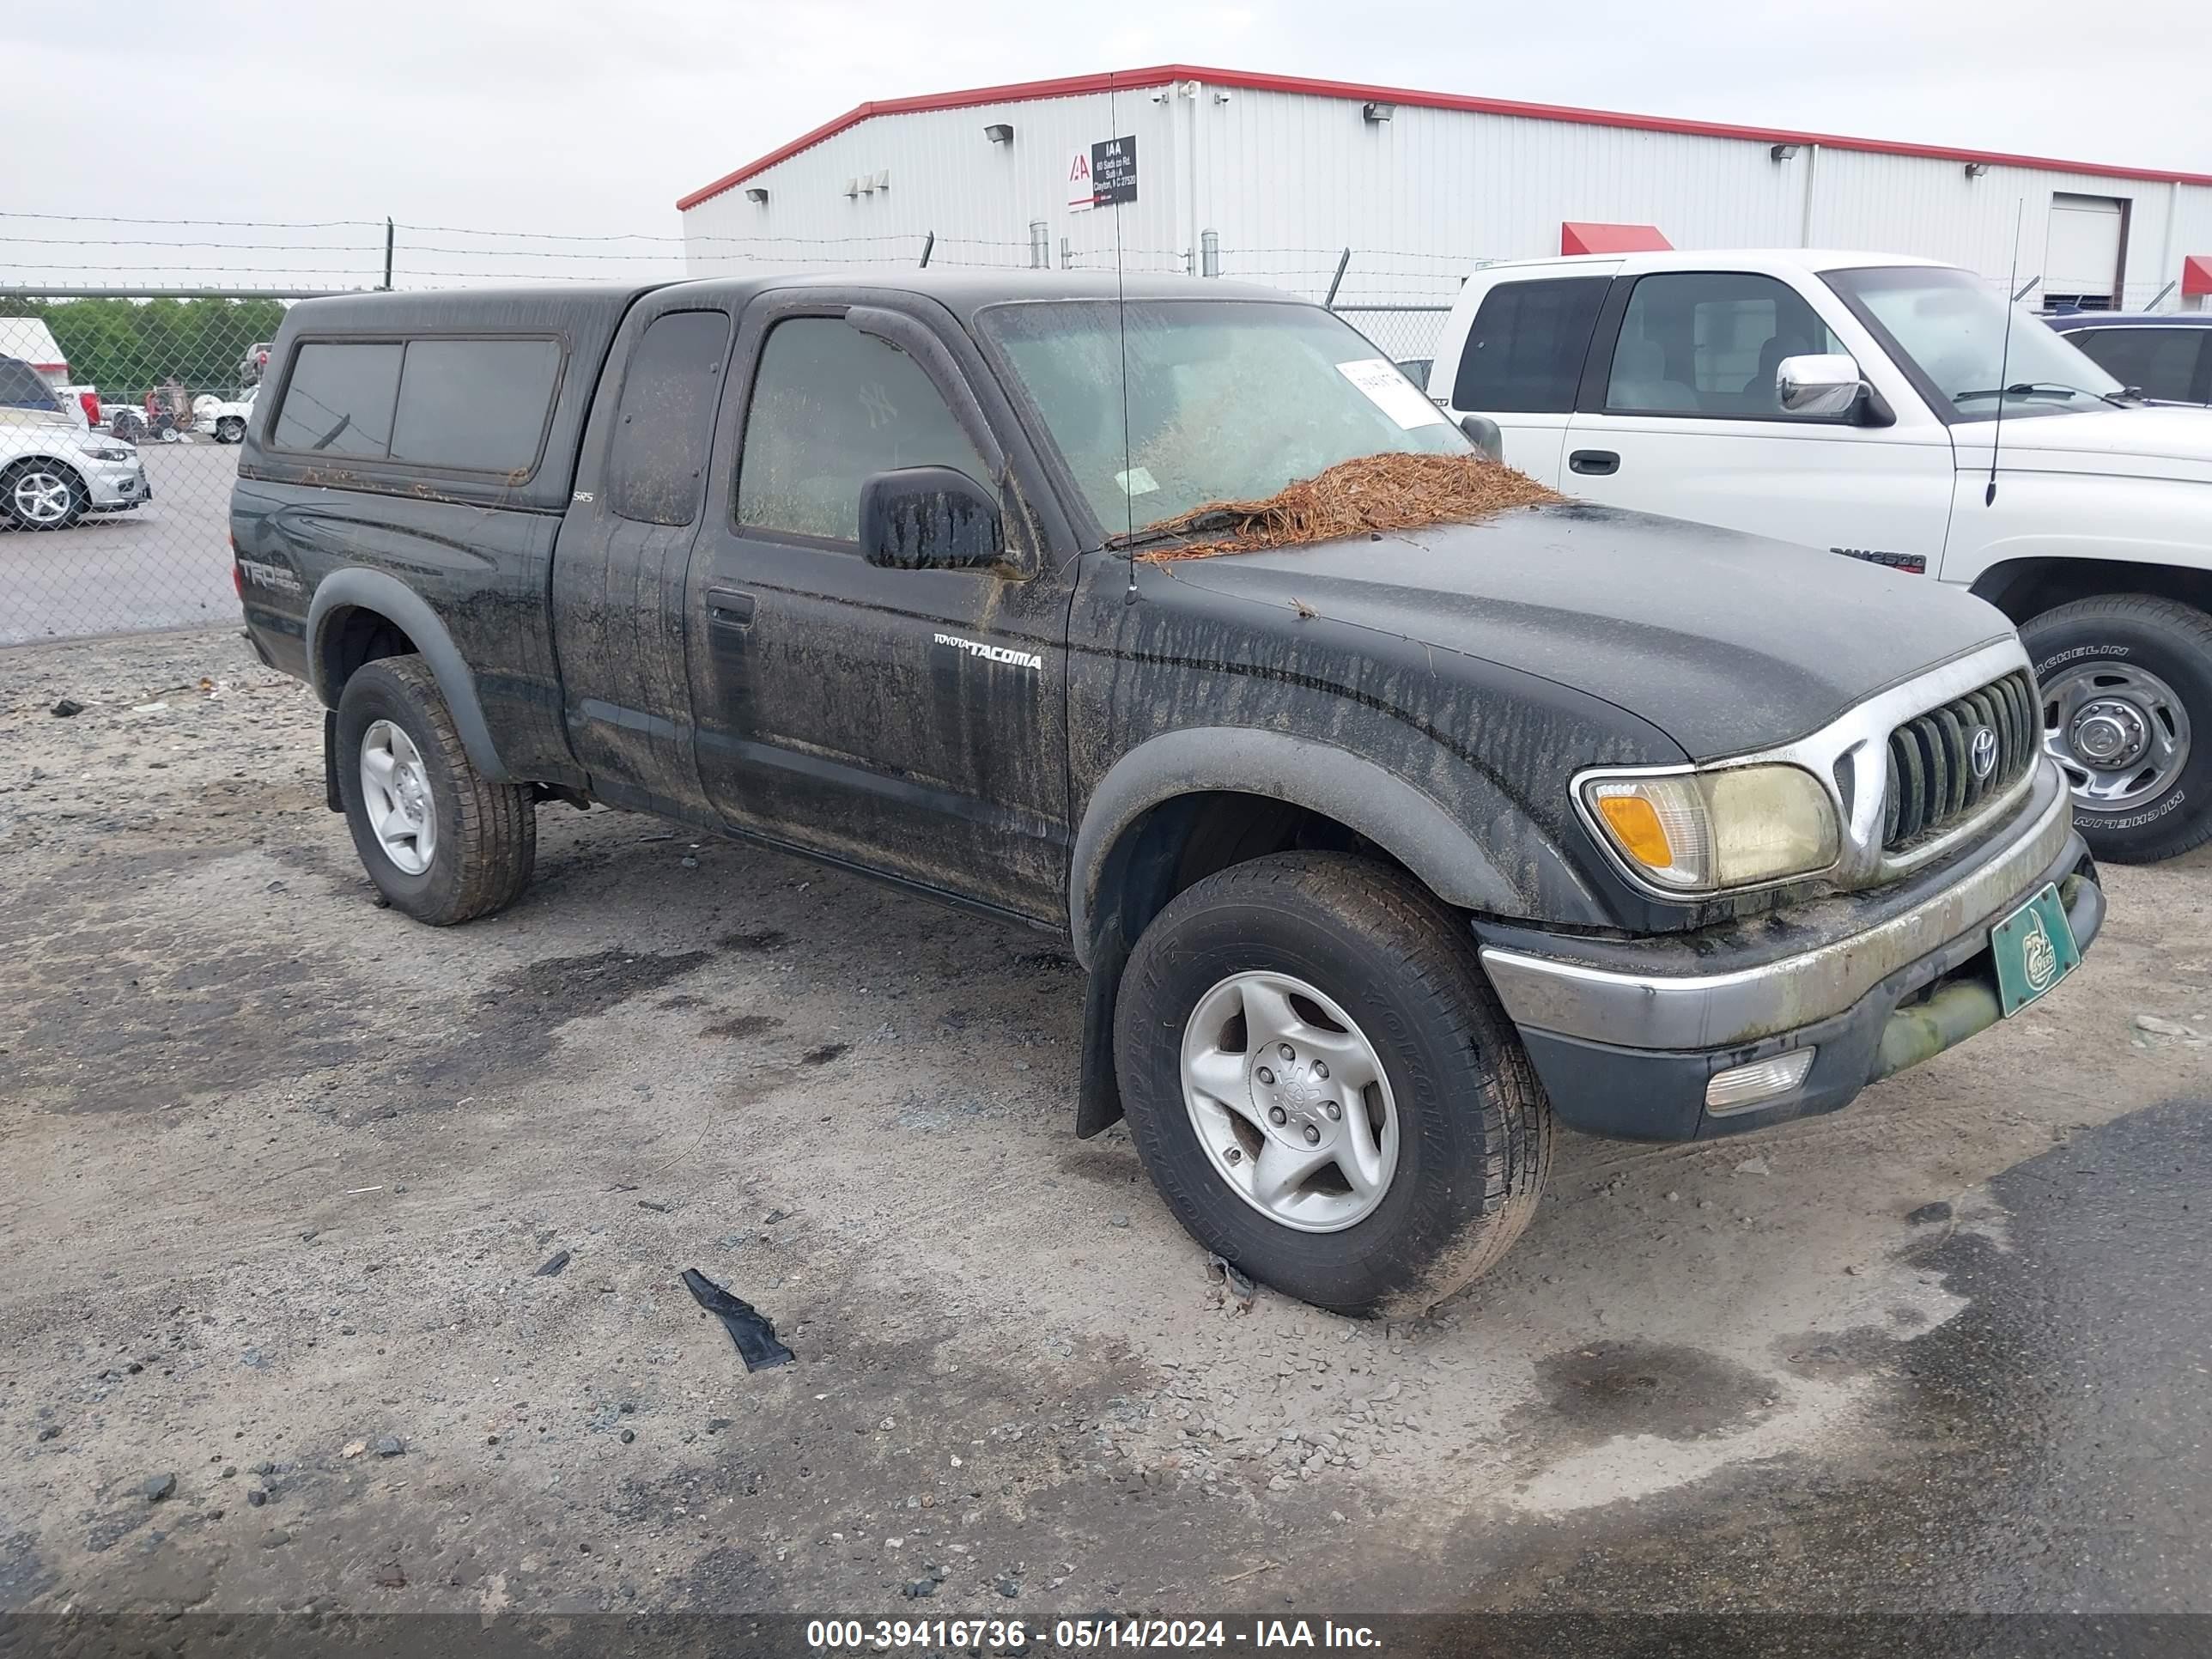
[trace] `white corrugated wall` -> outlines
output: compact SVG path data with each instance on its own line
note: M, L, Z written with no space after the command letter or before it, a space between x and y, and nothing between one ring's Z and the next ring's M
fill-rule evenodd
M1060 264L1063 237L1078 262L1109 261L1118 230L1127 258L1156 270L1180 258L1183 249L1171 176L1173 107L1141 89L1113 95L1086 95L885 116L862 122L684 213L688 267L696 275L725 274L766 264L918 260L927 234L936 232L933 264L1027 265L1031 222L1047 221L1051 264ZM1073 152L1101 139L1133 135L1138 139L1139 200L1121 209L1073 212L1067 206L1066 173ZM888 171L889 188L848 196L848 181ZM992 143L984 131L994 123L1013 125L1012 145ZM748 199L747 188L766 189L764 204Z
M1808 146L1776 161L1767 143L1400 105L1387 122L1367 122L1358 100L1186 82L1180 85L874 117L745 181L769 191L763 206L733 187L684 213L690 268L702 275L759 265L918 258L925 234L938 234L933 264L1027 264L1030 222L1045 222L1051 264L1110 261L1117 232L1132 269L1174 269L1197 259L1204 232L1218 236L1221 270L1319 295L1332 278L1340 249L1353 249L1340 301L1383 302L1447 298L1475 261L1556 254L1564 220L1654 224L1679 248L1795 246L1872 249L1938 258L2002 280L2011 265L2016 209L2020 217L2020 282L2039 276L2054 192L2112 198L2128 204L2125 305L2148 304L2188 253L2212 252L2212 187L1997 165L1971 179L1959 161ZM1139 138L1139 201L1120 210L1070 212L1064 179L1073 150L1122 133ZM890 188L848 198L847 180L888 170ZM988 143L983 128L1002 121L1016 130L1012 147Z

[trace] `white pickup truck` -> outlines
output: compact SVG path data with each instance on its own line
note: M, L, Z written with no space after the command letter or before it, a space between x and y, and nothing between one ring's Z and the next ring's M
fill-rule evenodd
M1455 306L1429 374L1430 395L1453 415L1493 421L1508 463L1571 495L1816 546L1972 589L2020 625L2042 688L2045 746L2073 781L2077 823L2100 857L2126 862L2161 860L2212 838L2212 410L2150 406L1975 274L1905 256L1790 251L1648 252L1496 264L1474 271Z

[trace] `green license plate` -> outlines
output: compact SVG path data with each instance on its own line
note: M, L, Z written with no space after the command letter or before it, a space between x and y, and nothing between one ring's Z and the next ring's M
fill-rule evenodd
M2002 1017L2009 1018L2045 994L2080 963L2079 951L2056 885L2049 884L1991 929L1990 940L1997 973Z

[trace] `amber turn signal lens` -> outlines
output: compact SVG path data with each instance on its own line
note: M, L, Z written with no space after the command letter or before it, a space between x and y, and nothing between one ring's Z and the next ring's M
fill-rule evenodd
M1652 869L1664 869L1674 863L1674 854L1656 811L1649 800L1636 795L1613 795L1601 798L1596 805L1620 847L1638 862Z

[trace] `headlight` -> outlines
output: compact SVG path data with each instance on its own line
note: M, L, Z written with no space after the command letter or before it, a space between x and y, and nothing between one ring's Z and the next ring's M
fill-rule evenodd
M135 452L130 448L116 446L97 446L88 447L84 452L89 458L100 461L114 463L126 462L133 459Z
M1817 872L1834 865L1840 853L1840 831L1828 796L1813 775L1792 765L1766 764L1651 776L1601 775L1584 781L1583 791L1591 817L1632 871L1656 887L1686 894L1711 892Z

